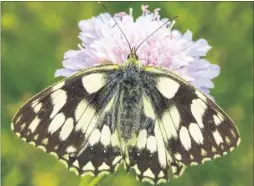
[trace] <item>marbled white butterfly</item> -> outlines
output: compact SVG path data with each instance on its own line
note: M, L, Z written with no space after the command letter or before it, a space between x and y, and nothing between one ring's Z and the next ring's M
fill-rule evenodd
M182 174L186 166L200 164L226 154L234 149L240 142L239 134L231 119L209 98L196 88L172 72L161 67L140 65L134 47L124 65L112 64L104 64L91 67L61 81L39 93L25 104L17 113L12 121L12 129L19 137L45 151L56 156L68 166L82 176L88 174L97 175L105 173L113 173L120 164L124 163L126 170L134 169L139 180L146 181L156 184L167 181L173 177L177 177Z

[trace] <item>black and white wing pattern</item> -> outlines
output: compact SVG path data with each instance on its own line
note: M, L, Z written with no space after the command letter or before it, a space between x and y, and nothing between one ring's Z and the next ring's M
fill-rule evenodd
M136 172L138 180L144 182L148 182L152 184L157 184L165 182L169 179L169 175L168 168L169 170L169 165L167 161L167 156L169 156L168 152L165 147L161 130L159 127L153 107L151 102L148 96L144 94L142 98L143 104L143 113L144 113L141 117L141 126L139 130L134 137L127 145L126 151L124 152L125 156L125 165L127 170L132 169Z
M12 121L12 130L21 138L25 141L38 147L49 153L54 155L65 163L71 169L75 171L79 175L90 174L97 175L104 172L113 172L123 157L120 148L118 134L112 125L109 113L110 113L116 90L115 76L117 75L118 65L106 64L89 68L69 78L65 79L41 92L26 103L16 114Z
M145 181L155 184L165 182L174 177L180 176L188 165L196 165L222 156L233 150L240 142L239 133L230 118L211 100L196 88L168 70L155 67L138 66L134 63L127 63L127 65L120 67L114 64L101 65L89 68L46 89L27 102L18 112L12 120L12 129L19 137L49 153L54 155L66 164L69 169L73 170L79 175L91 174L96 175L107 173L113 173L122 161L125 165L126 170L134 169L137 175L138 180Z
M151 77L151 81L144 82L145 92L146 96L144 100L144 112L147 118L151 118L154 122L153 129L149 134L149 129L140 132L138 138L136 147L141 146L145 147L143 151L138 151L133 159L137 161L137 156L142 156L138 164L136 172L141 174L141 178L148 177L152 183L158 183L170 177L170 172L175 177L181 176L186 166L200 164L205 162L225 155L239 145L240 140L238 131L231 119L210 99L196 88L183 80L181 78L165 69L153 67L145 67L146 76ZM170 168L168 176L166 171L169 166ZM151 155L151 152L156 152L156 155ZM143 136L147 137L145 142ZM141 168L146 165L144 169ZM147 163L141 163L145 161Z

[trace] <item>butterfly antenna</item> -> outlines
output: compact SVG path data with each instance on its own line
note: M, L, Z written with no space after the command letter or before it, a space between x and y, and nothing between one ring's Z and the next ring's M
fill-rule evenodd
M167 21L160 26L148 36L139 44L135 51L135 54L136 52L143 43L155 33L161 28L166 25L166 24L170 22L170 20ZM171 24L172 24L175 19L179 17L179 16L180 15L176 16L171 20L173 20Z
M132 51L131 48L131 46L126 36L121 28L113 16L110 14L110 15L114 21L117 26L120 30L124 36L124 37L126 40L128 44L130 51ZM108 12L109 12L109 10L106 6L106 5L101 2L97 2L100 4L101 4L102 7Z

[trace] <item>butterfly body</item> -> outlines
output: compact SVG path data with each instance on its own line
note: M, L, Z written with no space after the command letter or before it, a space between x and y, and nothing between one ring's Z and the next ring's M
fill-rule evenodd
M117 121L119 121L118 123L118 127L122 136L126 142L130 139L133 133L137 133L140 127L141 121L141 117L143 109L142 99L142 95L143 91L142 86L144 80L141 75L140 71L142 67L135 64L135 63L131 62L127 62L127 65L122 66L122 71L122 75L119 79L119 82L117 82L118 86L118 91L117 96L118 96L116 104L119 104L118 116ZM114 106L117 107L117 105Z
M109 173L114 172L120 163L124 163L127 170L134 169L139 180L146 181L157 184L181 175L186 166L203 163L221 156L234 149L240 142L239 134L231 119L207 96L175 74L166 69L142 65L138 62L138 58L133 50L126 63L122 65L112 64L105 64L91 67L63 80L39 93L25 104L17 113L12 120L12 129L18 136L51 154L55 154L59 159L64 161L70 169L74 169L78 175Z

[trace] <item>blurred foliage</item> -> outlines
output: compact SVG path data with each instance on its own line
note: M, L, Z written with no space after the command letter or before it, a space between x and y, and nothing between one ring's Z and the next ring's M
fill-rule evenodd
M81 179L68 170L52 156L48 155L17 138L11 131L10 126L11 119L20 106L29 98L46 87L57 81L54 77L55 70L61 67L64 51L71 49L77 49L77 44L81 42L77 38L79 31L77 24L81 19L88 19L105 11L102 7L94 2L2 2L2 70L1 74L2 80L2 109L1 118L2 126L1 135L2 149L1 153L2 163L2 186L91 186L95 185L100 186L125 186L144 186L149 184L137 182L133 173L127 175L122 168L113 175L95 179L91 177L85 177ZM133 7L135 16L141 15L140 4L148 4L151 10L158 7L162 8L162 17L172 17L176 15L181 15L174 27L184 32L189 28L193 33L194 39L205 38L213 48L208 54L207 59L213 63L219 64L221 68L221 74L215 81L215 88L211 91L217 102L232 117L239 129L243 143L236 150L224 157L201 165L188 168L181 178L173 180L163 185L178 186L182 185L195 186L251 186L253 177L253 2L142 2L113 2L106 3L112 13L123 11L128 12L128 7Z

